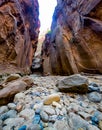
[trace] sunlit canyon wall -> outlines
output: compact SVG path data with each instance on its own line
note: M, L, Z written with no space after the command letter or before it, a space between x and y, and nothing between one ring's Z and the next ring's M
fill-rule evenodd
M46 74L52 73L51 74L69 75L75 73L83 72L92 73L102 73L102 0L92 0L88 1L84 0L58 0L57 3L53 16L52 26L51 29L51 33L47 35L42 48L42 55L44 72Z

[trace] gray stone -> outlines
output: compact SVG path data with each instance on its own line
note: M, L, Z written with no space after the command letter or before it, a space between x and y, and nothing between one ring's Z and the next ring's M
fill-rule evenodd
M55 109L57 115L61 114L60 113L60 109L58 108Z
M15 118L17 115L17 111L13 110L11 110L5 113L0 116L0 120L4 120L3 121L7 119L8 118Z
M64 100L64 104L67 108L69 106L70 102L69 100L65 98Z
M44 130L58 130L55 128L51 127L48 127L44 128Z
M67 111L65 107L63 107L62 110L63 115L66 115L67 113Z
M93 127L85 120L79 116L73 113L71 113L70 112L69 117L68 123L70 128L69 130L71 129L72 130L72 129L75 130L82 130L80 129L85 130L93 130L93 129L89 129ZM94 130L95 130L96 129L94 129Z
M85 112L80 112L79 110L78 114L86 120L89 121L90 119L91 115Z
M102 130L97 127L93 125L89 125L88 130Z
M8 126L4 126L3 129L4 130L10 130L12 129Z
M97 110L95 108L91 107L87 108L85 108L84 111L90 114L92 114Z
M16 109L16 105L13 103L9 103L8 106L9 109L15 110Z
M19 92L21 93L16 94L14 98L14 102L19 102L24 101L25 97L25 94L23 92Z
M44 106L43 108L43 112L44 111L49 115L55 115L55 111L52 107L48 106Z
M8 107L6 106L1 106L0 109L0 115L8 111Z
M3 121L1 119L0 122L0 126L2 126Z
M88 94L88 99L93 102L101 102L102 98L101 94L100 94L97 92L93 92Z
M32 71L36 70L40 70L41 66L41 58L35 57L33 60L32 67Z
M76 75L69 76L66 78L58 82L56 86L58 87L60 91L67 92L83 93L89 92L88 91L88 78L85 77L78 74L74 74Z
M63 116L63 112L61 111L60 110L60 115Z
M0 126L0 130L3 130L2 126Z
M68 114L70 112L77 112L81 110L81 106L75 103L71 103L67 109Z
M47 122L49 121L49 117L47 113L43 111L40 112L42 113L40 113L42 121Z
M91 83L90 83L88 87L88 91L91 92L95 91L100 92L100 88L99 85L93 82Z
M88 88L88 92L94 92L95 91L100 92L100 88L99 87L95 87L91 85L89 85Z
M93 82L88 85L90 85L94 87L98 88L99 86L97 83Z
M32 119L34 116L34 112L35 114L34 110L30 109L26 109L22 110L19 114L21 118L22 117L27 120L30 119Z
M41 103L38 103L34 104L33 110L34 108L34 110L39 109L41 110L43 106L43 105L42 101Z
M56 121L57 117L57 115L51 115L53 116L49 116L49 121L54 123Z
M11 129L13 126L17 127L15 126L19 126L23 124L24 122L24 118L9 118L5 120L3 124L9 126Z
M38 124L33 124L35 125L31 124L32 125L28 126L27 130L41 130L40 125Z
M96 117L98 121L102 120L102 112L96 111L95 111L92 117Z
M54 122L54 127L58 130L70 130L68 124L66 120L63 120L59 121L61 120L56 120L55 124Z

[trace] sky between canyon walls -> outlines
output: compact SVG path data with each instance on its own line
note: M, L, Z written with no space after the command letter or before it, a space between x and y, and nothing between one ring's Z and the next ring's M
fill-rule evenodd
M52 20L53 13L56 5L57 3L57 1L55 0L38 0L39 4L39 14L40 12L39 16L41 24L40 33L40 34L50 29L51 24Z

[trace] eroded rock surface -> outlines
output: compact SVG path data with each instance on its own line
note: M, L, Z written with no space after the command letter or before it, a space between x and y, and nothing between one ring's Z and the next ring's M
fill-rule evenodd
M60 91L64 92L68 92L83 93L87 93L88 91L88 79L85 77L78 74L73 75L69 76L64 79L60 81L56 84L58 87Z
M47 40L45 41L43 46L45 46L43 50L43 54L45 55L46 54L45 62L43 62L43 68L47 67L46 62L47 64L46 59L50 60L47 62L51 65L48 66L52 69L48 69L49 72L53 74L69 75L75 73L81 72L98 73L102 73L102 64L101 66L102 60L102 32L102 1L100 0L92 0L88 1L80 0L58 0L57 3L53 17L53 21L52 23L50 40L49 44L50 45L46 44Z
M0 3L0 44L0 73L11 73L23 71L28 71L27 68L29 68L31 66L32 62L32 58L37 46L38 37L39 31L39 26L40 26L38 17L39 15L39 10L38 1L36 0L29 0L31 1L25 0L1 0Z

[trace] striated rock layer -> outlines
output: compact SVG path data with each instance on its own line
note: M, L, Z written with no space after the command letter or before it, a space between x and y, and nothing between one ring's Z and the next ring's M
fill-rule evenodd
M12 72L17 71L18 73L19 69L21 71L27 70L27 68L29 68L32 63L32 58L37 46L38 37L39 31L39 26L40 26L38 17L39 15L39 8L38 1L36 0L1 0L0 3L0 72L4 73L5 72Z
M46 68L46 62L48 63L51 69L48 69L50 73L54 74L69 75L75 73L81 72L96 73L102 73L102 1L100 0L92 0L88 1L82 0L57 0L57 5L54 12L51 30L51 35L49 45L45 43L47 43L46 38L43 47L43 54L42 54L44 58L43 64L43 68ZM46 53L46 49L48 53L49 51L49 54Z

